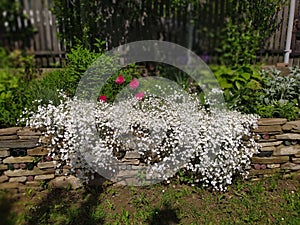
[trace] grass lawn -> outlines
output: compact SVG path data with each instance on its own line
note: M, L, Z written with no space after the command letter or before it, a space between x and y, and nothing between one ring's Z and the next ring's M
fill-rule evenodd
M55 189L36 192L29 189L23 194L10 194L4 191L0 191L0 224L6 225L21 224L35 225L52 224L62 225L69 224L80 224L84 225L93 224L147 224L151 225L176 224L229 224L289 224L300 225L300 181L291 179L281 180L275 177L261 181L249 181L237 182L229 188L228 192L224 193L214 192L197 187L180 184L174 181L167 185L159 184L143 187L115 186L107 185L103 187L89 187L77 190Z

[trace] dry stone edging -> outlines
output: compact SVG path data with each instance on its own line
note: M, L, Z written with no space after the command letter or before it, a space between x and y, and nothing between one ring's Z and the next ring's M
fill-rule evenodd
M47 145L51 137L42 136L41 132L25 127L12 127L10 128L0 129L0 189L6 189L18 192L23 192L28 188L39 190L43 189L39 184L45 180L51 188L70 188L77 189L83 186L81 180L70 173L70 167L64 166L60 174L56 168L56 161L42 161L35 163L33 168L30 169L24 168L24 165L33 163L36 158L42 158L47 156L51 150ZM258 127L252 131L260 137L255 140L261 147L258 154L254 155L251 160L251 166L247 168L251 179L259 179L271 176L276 173L282 173L285 177L295 175L300 178L300 120L294 121L290 121L280 118L270 118L266 119L259 119L257 123ZM141 162L141 155L135 151L128 151L121 160L125 166L131 166L137 169L144 165ZM12 156L11 153L20 150L24 150L26 156ZM104 178L100 178L101 181L92 181L93 185L102 184ZM123 175L130 178L130 174ZM118 183L122 184L122 180Z

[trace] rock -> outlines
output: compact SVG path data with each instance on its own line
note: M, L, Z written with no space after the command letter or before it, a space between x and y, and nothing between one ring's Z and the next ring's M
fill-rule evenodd
M21 177L13 177L9 179L10 184L11 183L20 182L22 183L26 181L27 179L27 177L23 177L25 176Z
M16 189L20 187L24 186L24 184L16 182L15 183L11 183L7 182L8 183L1 183L0 185L0 189L13 189L17 188Z
M27 151L27 155L32 156L44 156L49 154L50 151L51 150L44 147L39 146L39 147L34 148L32 149L28 149Z
M136 159L123 159L121 160L124 164L131 165L139 165L140 164L140 160Z
M0 176L0 183L2 183L9 180L9 177L8 177L4 175Z
M43 187L39 186L34 186L28 187L27 184L18 188L20 193L26 193L26 191L31 190L35 191L35 192L39 191L39 192L43 190Z
M18 130L17 133L18 136L41 136L42 134L39 130L35 131L35 130L29 127L25 127L23 128Z
M258 143L263 147L272 147L277 146L281 144L282 144L283 141L276 141L274 142L266 142ZM268 149L267 151L269 151ZM274 149L275 151L275 148Z
M3 140L14 140L18 139L18 136L16 135L10 135L6 136L0 136L0 141Z
M260 151L265 152L273 151L277 149L276 148L275 146L267 146L269 147L264 147L260 148Z
M8 168L8 166L3 164L0 164L0 171L7 170Z
M40 162L36 165L41 169L50 168L55 168L56 166L56 162L55 161L51 161L49 162Z
M271 169L280 168L281 164L267 164L267 168Z
M11 127L9 128L4 128L0 129L0 135L14 135L18 133L16 132L22 128L20 127Z
M19 139L24 140L28 140L35 139L39 140L39 136L19 136Z
M275 174L279 172L280 172L280 168L276 168L274 169L257 170L250 170L249 173L250 176L257 175L273 174Z
M136 151L127 151L124 158L127 159L140 159L141 157L140 153Z
M40 181L27 181L25 184L26 186L31 187L39 187L40 185Z
M4 148L32 148L36 147L38 143L38 139L24 140L16 139L18 140L5 140L1 141L1 147Z
M254 128L253 132L261 134L267 133L270 134L277 134L282 132L281 126L279 125L276 125L272 126L258 126L255 130Z
M281 125L286 123L287 121L287 119L283 118L261 118L257 121L257 125Z
M292 160L293 163L299 163L300 165L300 158L296 157L298 158L293 157Z
M281 165L281 169L294 170L300 170L300 164L290 163L292 162L288 162L286 163Z
M6 157L10 155L10 152L7 150L0 150L0 157Z
M289 131L293 129L298 130L300 130L300 120L296 120L298 121L291 121L287 122L283 127L282 125L282 129L285 130Z
M282 140L300 140L300 134L291 133L287 133L285 134L278 135L274 136L277 138L275 139Z
M283 155L289 155L300 154L300 145L295 145L283 146L281 145L280 147L279 145L273 153L274 156Z
M252 157L251 159L252 163L257 164L255 163L260 164L273 164L284 163L289 161L289 156L272 156L270 157Z
M83 185L80 179L76 177L71 175L71 176L64 177L64 176L57 177L50 181L48 185L51 188L68 188L70 184L72 189L77 189L83 187Z
M50 174L54 174L55 170L40 170L39 168L35 167L34 166L33 170L21 170L23 169L16 170L10 171L12 170L5 171L4 174L5 175L9 177L28 176L33 175L31 176L37 175Z
M48 174L46 175L39 175L35 176L34 180L36 181L40 181L52 179L55 177L54 174Z
M28 156L18 157L14 157L10 156L12 157L8 157L3 160L3 163L22 163L33 162L34 158L35 157Z

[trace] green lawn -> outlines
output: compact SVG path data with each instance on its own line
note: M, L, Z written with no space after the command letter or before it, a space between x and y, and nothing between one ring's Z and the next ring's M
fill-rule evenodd
M85 225L92 224L151 224L155 225L166 224L229 224L292 224L296 225L300 224L300 182L296 180L282 180L275 178L258 181L251 181L237 182L225 193L214 192L200 188L179 184L175 180L168 185L160 184L144 187L113 186L97 187L75 190L60 190L56 189L39 192L28 190L23 194L13 195L2 191L0 197L0 224L6 225L21 224L36 224L40 225L47 224L79 224Z

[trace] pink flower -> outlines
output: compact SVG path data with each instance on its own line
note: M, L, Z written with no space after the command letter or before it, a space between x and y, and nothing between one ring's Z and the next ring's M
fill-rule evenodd
M137 100L143 100L144 98L144 92L140 92L136 94L136 96Z
M124 78L122 75L120 75L116 78L115 82L119 85L123 83L124 83L125 79Z
M131 89L135 89L138 88L139 84L139 82L135 77L130 83L129 85Z
M107 101L107 97L105 95L101 95L100 97L99 95L99 101L102 102L106 102Z

